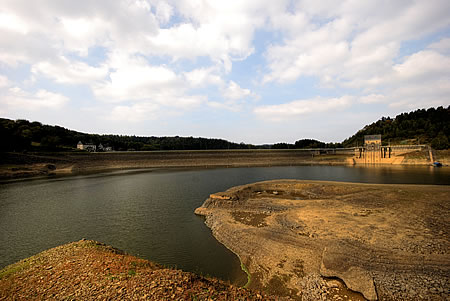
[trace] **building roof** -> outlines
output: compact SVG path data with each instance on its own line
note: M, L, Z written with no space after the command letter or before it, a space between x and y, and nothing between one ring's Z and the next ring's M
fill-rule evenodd
M365 141L372 140L381 140L381 134L377 134L379 135L365 135L364 138Z

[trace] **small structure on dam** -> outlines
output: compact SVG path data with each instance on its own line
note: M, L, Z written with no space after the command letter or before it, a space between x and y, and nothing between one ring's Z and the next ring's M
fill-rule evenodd
M360 158L364 158L365 163L381 163L381 158L391 158L392 151L390 146L384 147L382 145L381 139L381 135L380 134L376 135L364 135L364 147L360 151Z
M400 163L403 159L402 155L406 153L414 151L421 150L427 147L426 145L393 145L383 146L381 136L380 134L377 135L364 135L364 146L354 148L355 153L354 154L353 162L359 164L393 164Z

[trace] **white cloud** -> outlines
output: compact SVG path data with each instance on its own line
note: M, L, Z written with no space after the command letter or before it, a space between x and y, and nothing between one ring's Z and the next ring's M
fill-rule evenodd
M175 59L185 58L208 57L215 63L221 65L227 72L231 71L233 60L243 60L255 52L252 43L254 32L259 28L266 25L267 19L274 11L278 11L285 5L286 1L272 1L268 0L254 1L243 1L239 2L214 0L208 1L196 1L183 0L172 2L178 14L182 15L187 20L168 28L160 29L157 35L149 36L148 39L151 45L152 53L168 55Z
M8 3L0 16L0 30L2 34L0 40L0 61L6 64L16 66L22 63L31 64L32 78L46 77L60 84L83 84L89 86L97 100L119 103L133 101L144 101L181 109L189 109L207 101L207 96L192 95L191 90L213 86L220 91L228 105L233 101L253 95L249 89L241 88L236 82L224 79L224 73L231 71L233 60L243 60L254 52L252 41L255 30L264 24L270 12L269 8L282 8L283 3L275 4L269 0L252 3L228 3L221 1L212 1L195 3L191 1L147 1L143 0L109 1L96 1L80 0L76 5L68 1L55 2L44 0L38 4L22 0L4 0ZM207 56L211 61L207 66L191 70L174 71L169 65L151 64L147 61L152 55L171 58L172 62L183 59L195 59ZM88 58L91 47L104 47L106 52L104 61L94 65L77 59L77 55ZM176 14L179 19L174 23L169 23ZM23 34L19 38L17 32Z
M436 51L443 54L450 54L450 38L444 38L439 41L431 44L431 45L428 46L428 48Z
M0 75L0 88L5 88L11 86L12 84L11 82L6 76Z
M151 66L143 57L130 57L126 54L116 52L111 55L108 61L108 65L114 70L109 74L109 79L98 82L93 85L93 91L97 98L106 102L115 102L140 101L148 103L150 102L164 106L183 109L189 109L198 105L205 101L205 97L189 94L189 87L184 77L177 74L167 66Z
M82 62L76 61L71 61L65 57L59 57L49 61L42 61L32 66L32 73L36 75L42 74L46 77L53 79L56 83L79 84L89 84L104 79L108 74L108 68L104 63L98 67L94 67Z
M0 72L15 72L13 81L0 74L1 109L10 108L21 110L63 108L69 97L42 89L41 83L67 93L88 94L85 101L73 105L82 112L86 103L100 111L111 112L107 117L113 120L145 120L180 112L207 108L215 113L225 111L251 111L267 119L314 116L319 112L351 107L351 103L358 103L359 108L369 107L407 109L423 106L448 104L450 81L450 41L448 37L450 2L445 0L389 1L330 0L326 1L304 0L262 0L258 1L188 0L101 0L55 1L3 0L0 15ZM329 95L327 88L353 97L320 98L313 95ZM255 102L260 96L267 105L257 107ZM303 86L311 97L302 101ZM427 47L422 41L438 38ZM305 87L312 79L314 87ZM286 98L299 100L283 103ZM244 86L251 79L253 84ZM308 82L301 81L308 76Z
M366 95L359 98L360 103L369 104L382 103L387 101L388 100L386 96L381 94L369 94L371 95Z
M174 14L174 10L172 6L166 2L161 1L157 1L155 7L156 5L156 17L161 24L166 24Z
M190 86L195 87L204 87L209 85L220 86L224 86L224 81L219 74L217 68L213 67L207 68L200 68L185 72L183 74L186 80Z
M106 45L109 41L110 36L108 34L110 33L109 28L112 25L106 20L98 18L76 18L60 17L60 23L55 24L56 28L60 31L58 35L62 40L66 49L70 49L71 52L75 52L82 56L87 56L89 48L95 45Z
M156 104L150 103L139 103L129 106L122 106L124 105L115 106L109 115L105 116L105 119L117 121L140 122L144 120L148 120L155 119L159 114L160 110L160 106Z
M316 76L328 84L333 81L338 85L351 81L356 84L355 78L373 78L377 76L381 76L392 67L394 60L398 55L402 42L417 39L438 29L450 25L450 20L447 13L450 9L450 2L442 0L436 0L431 3L427 1L408 2L386 1L382 3L354 1L330 1L315 3L318 1L300 1L294 9L294 16L298 15L302 25L296 30L288 30L281 26L287 33L282 43L268 48L266 56L270 72L264 78L264 82L276 81L284 83L293 81L303 76ZM284 21L272 20L275 25ZM286 18L282 14L276 18Z
M260 117L270 120L277 121L281 121L287 118L295 118L304 115L320 113L332 110L339 110L349 106L354 98L350 96L344 96L336 98L322 98L318 97L314 99L298 100L278 105L268 105L256 107L253 112Z
M1 12L0 13L0 28L12 31L17 33L24 34L28 33L29 29L25 21L16 16L17 15Z
M449 105L448 95L450 94L450 57L441 54L433 50L423 50L404 58L403 62L393 65L389 71L382 76L378 75L374 78L360 79L357 85L365 86L367 90L376 92L358 99L363 103L384 103L402 110L411 110L417 108L444 105ZM428 49L434 48L430 46Z
M241 88L238 84L233 81L230 81L228 86L224 89L223 94L225 98L233 100L237 100L245 98L253 95L253 93L248 89Z
M427 81L431 81L445 77L450 78L450 57L442 55L433 51L424 50L416 53L406 58L405 62L393 66L393 79L397 81L406 81L410 82L413 80L422 82Z
M62 108L65 104L69 102L69 98L63 95L56 93L51 92L44 89L40 89L35 93L31 93L23 90L18 87L12 87L7 90L6 95L3 96L3 106L6 108L5 111L18 110L28 111L32 110L45 109L58 109Z

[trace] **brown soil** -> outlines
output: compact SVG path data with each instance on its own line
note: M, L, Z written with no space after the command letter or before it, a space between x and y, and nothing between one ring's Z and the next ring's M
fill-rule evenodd
M194 274L173 269L164 268L148 261L128 255L121 251L94 241L83 240L51 249L0 270L0 300L138 300L275 300L276 298L243 288L236 287L219 280L203 278Z
M305 300L361 300L365 298L373 300L448 300L450 296L450 243L448 229L450 218L450 186L356 184L313 181L280 180L256 183L232 188L225 192L213 194L195 213L206 217L205 221L217 239L239 256L250 272L252 280L250 287L261 289L267 292Z

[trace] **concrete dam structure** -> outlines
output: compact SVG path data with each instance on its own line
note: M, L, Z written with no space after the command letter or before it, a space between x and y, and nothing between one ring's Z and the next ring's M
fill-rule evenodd
M364 146L354 148L354 153L353 164L400 164L403 160L403 155L410 152L419 151L430 148L426 145L396 145L382 146L381 139L381 135L365 135L364 138Z

